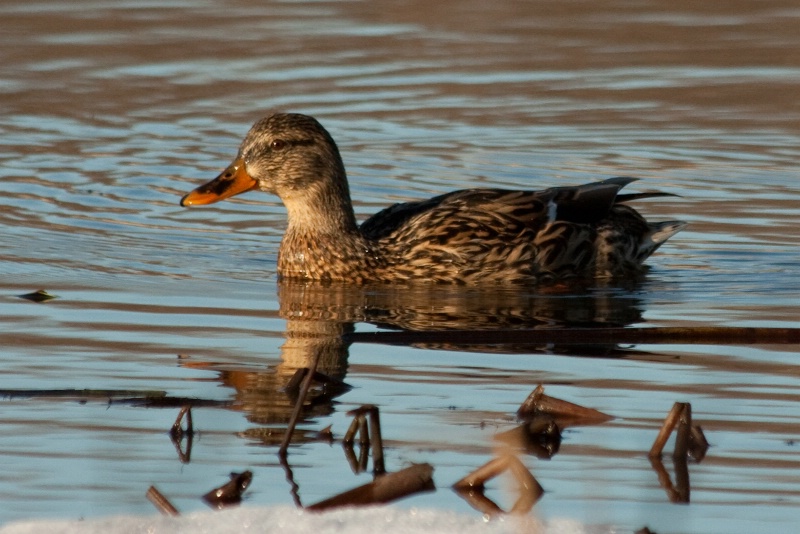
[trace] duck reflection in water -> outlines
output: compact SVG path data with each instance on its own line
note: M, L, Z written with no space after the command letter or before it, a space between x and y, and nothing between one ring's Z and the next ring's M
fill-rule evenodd
M567 330L574 327L615 328L642 321L643 304L638 290L602 287L580 288L562 285L508 288L461 287L425 285L353 285L285 280L278 284L280 315L286 320L285 341L281 347L281 362L273 369L263 371L233 370L221 372L222 382L236 389L235 406L247 412L250 422L275 428L274 433L267 429L253 430L253 436L270 444L279 443L297 397L286 390L296 372L311 365L318 358L317 371L331 378L331 382L314 390L305 407L304 418L321 416L332 412L334 399L348 388L340 383L346 379L349 351L354 339L357 323L370 323L386 331L396 331L408 334L439 331L445 341L434 343L411 342L406 345L422 349L485 353L562 354L572 356L617 357L631 352L614 344L534 344L515 340L515 334L535 329ZM503 343L469 344L460 341L464 332L501 331L509 335ZM381 354L381 345L374 345L376 353ZM390 372L392 363L387 361L386 373ZM531 367L535 369L536 361L532 356ZM312 439L301 434L296 439Z

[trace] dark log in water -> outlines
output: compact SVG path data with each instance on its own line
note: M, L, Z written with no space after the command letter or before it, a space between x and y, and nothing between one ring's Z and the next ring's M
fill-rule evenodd
M800 344L800 328L730 327L638 327L634 328L563 328L520 330L498 330L482 331L468 330L412 331L354 333L346 336L346 340L353 343L370 343L392 345L401 345L447 343L463 345L549 344L679 344L740 345L771 344Z

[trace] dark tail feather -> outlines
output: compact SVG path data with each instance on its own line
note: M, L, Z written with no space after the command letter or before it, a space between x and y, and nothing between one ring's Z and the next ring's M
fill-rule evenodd
M616 177L605 180L579 186L558 187L549 189L553 194L551 202L557 208L554 219L585 224L594 223L605 218L619 197L618 193L624 186L638 179L630 177Z
M679 197L681 196L672 193L660 192L645 192L641 193L621 194L616 196L616 203L622 203L640 199L648 198L663 197Z
M687 223L683 221L665 221L657 223L648 223L650 230L643 238L640 243L637 259L640 262L644 261L649 256L671 237L686 227Z

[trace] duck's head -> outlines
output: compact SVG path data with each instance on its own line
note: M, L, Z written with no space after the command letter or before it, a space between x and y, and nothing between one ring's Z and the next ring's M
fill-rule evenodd
M249 131L241 144L236 158L218 177L187 194L181 200L181 206L193 206L210 204L251 190L257 189L278 195L286 206L290 216L317 209L331 208L331 198L336 199L336 209L349 208L350 200L344 167L337 147L331 136L315 118L300 114L282 114L272 115L255 123Z

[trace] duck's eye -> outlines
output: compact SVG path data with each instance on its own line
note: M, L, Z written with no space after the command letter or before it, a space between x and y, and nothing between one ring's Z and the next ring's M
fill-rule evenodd
M270 143L270 147L274 150L280 150L284 149L287 145L287 142L283 140L279 139L275 139Z

